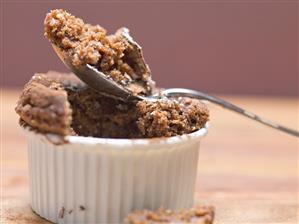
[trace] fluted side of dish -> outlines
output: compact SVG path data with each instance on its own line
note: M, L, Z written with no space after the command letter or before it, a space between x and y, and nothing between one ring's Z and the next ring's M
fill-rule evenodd
M33 210L38 214L46 219L56 223L121 223L124 217L130 212L137 209L157 209L161 207L175 209L193 206L193 200L200 140L206 134L206 127L198 131L188 135L168 138L132 140L128 139L106 139L79 137L71 136L67 137L69 144L55 145L50 142L41 134L26 130L28 141L29 171L31 203Z

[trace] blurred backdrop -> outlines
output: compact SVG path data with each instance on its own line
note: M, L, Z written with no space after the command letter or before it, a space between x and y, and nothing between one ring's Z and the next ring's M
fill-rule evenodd
M114 1L110 2L98 1L36 1L2 1L1 24L1 37L2 41L1 54L2 71L1 87L21 87L36 72L45 72L49 70L67 71L55 54L47 41L43 36L43 21L46 13L51 9L62 8L92 24L99 24L107 29L110 34L120 27L127 26L131 31L131 35L142 45L146 59L151 68L153 76L159 86L168 87L187 87L212 93L229 94L253 94L298 96L298 80L297 68L298 62L298 8L297 1L233 1L190 1L186 2L170 1Z

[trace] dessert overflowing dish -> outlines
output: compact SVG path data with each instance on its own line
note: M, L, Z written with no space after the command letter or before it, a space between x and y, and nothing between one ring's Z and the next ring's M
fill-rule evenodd
M20 115L21 120L31 127L43 132L51 133L61 135L72 135L114 138L138 138L169 137L177 135L187 134L198 130L204 126L208 119L208 110L205 104L197 100L186 98L180 98L172 99L162 98L156 101L125 102L99 94L94 90L88 87L72 74L65 74L54 72L49 72L45 74L35 74L27 84L22 92L15 111Z
M182 97L176 98L161 97L154 101L127 102L99 93L71 74L52 72L35 74L25 86L16 107L16 111L20 117L20 123L28 138L30 190L32 208L39 215L55 223L121 223L128 213L136 210L165 208L175 210L192 207L200 139L206 134L209 113L205 104L197 100ZM122 28L112 35L108 35L102 27L87 24L63 10L54 10L47 14L45 21L45 35L53 44L70 57L74 66L88 64L102 72L110 79L121 85L133 94L146 96L159 91L152 80L149 67L145 62L140 46L130 37L126 28ZM206 215L213 217L211 210L203 214L195 210L182 212L182 219L178 219L176 213L161 210L157 211L158 217L163 217L168 220L185 221L191 220L190 223L209 223L213 222L192 222L196 220L203 220ZM128 223L137 223L139 213L133 214L126 219ZM149 221L147 223L158 223Z

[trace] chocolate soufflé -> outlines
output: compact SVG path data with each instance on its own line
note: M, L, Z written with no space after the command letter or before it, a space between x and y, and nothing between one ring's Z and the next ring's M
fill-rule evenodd
M210 117L207 107L200 101L188 98L168 98L161 96L159 100L153 101L125 102L95 91L81 81L73 74L66 74L55 72L49 72L44 74L35 74L25 86L17 105L16 111L20 116L21 122L26 124L40 131L62 135L75 135L108 138L141 138L168 137L191 133L203 127ZM108 35L105 29L98 25L91 25L61 9L57 9L48 13L44 22L45 37L69 57L75 67L88 64L93 66L109 78L128 90L134 95L150 95L158 91L152 79L150 70L144 59L142 49L131 37L127 28L121 28L114 34Z
M30 81L26 84L17 104L16 111L20 116L21 121L42 132L46 132L61 135L74 135L113 138L140 138L167 137L190 133L202 128L208 120L209 114L206 105L199 101L188 98L171 98L173 99L162 98L156 101L125 102L101 95L87 86L72 74L67 74L55 72L49 72L45 74L35 74Z

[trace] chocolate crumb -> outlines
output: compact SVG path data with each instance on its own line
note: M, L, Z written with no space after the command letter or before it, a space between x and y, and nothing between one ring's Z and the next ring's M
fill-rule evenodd
M85 207L81 205L79 207L80 211L84 211L85 209Z
M184 224L212 224L214 220L214 208L210 206L198 206L196 207L187 209L183 209L179 211L175 211L167 210L161 208L156 211L145 210L141 211L137 211L130 213L124 221L125 224L165 224L169 223Z
M61 219L65 218L64 217L65 209L66 208L62 207L59 212L58 218L59 217Z
M69 214L71 214L73 212L72 208L68 213Z

